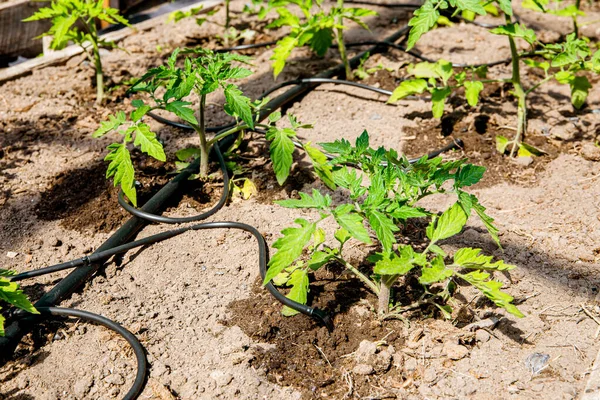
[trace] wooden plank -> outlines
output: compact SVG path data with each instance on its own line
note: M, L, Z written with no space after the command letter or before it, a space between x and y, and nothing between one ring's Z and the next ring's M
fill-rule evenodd
M45 20L43 21L22 22L22 20L30 16L40 8L46 6L43 2L24 0L17 0L3 3L0 3L0 56L9 58L8 57L21 55L27 57L35 57L42 52L42 41L33 38L47 31L51 25L50 21Z
M65 62L72 57L84 51L78 46L74 45L39 58L32 59L9 68L0 69L0 83L12 79L20 77L29 73L34 69L40 68ZM117 42L136 32L139 32L150 29L166 22L168 18L169 14L165 14L147 20L135 25L131 28L124 28L115 32L111 32L101 36L104 40L108 41ZM222 4L222 0L206 0L183 7L179 11L187 11L193 8L197 8L201 4L203 4L202 14Z

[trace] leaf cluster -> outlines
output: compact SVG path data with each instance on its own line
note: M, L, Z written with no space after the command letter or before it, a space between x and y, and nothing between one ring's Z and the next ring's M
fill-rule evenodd
M199 133L202 129L187 97L193 94L202 97L221 89L225 97L224 111L239 119L252 128L254 124L251 102L238 87L230 81L251 75L251 71L234 63L249 64L250 58L240 55L225 53L215 53L209 50L184 50L176 49L164 65L151 69L145 74L131 87L130 92L145 93L152 99L148 104L139 98L131 102L135 109L127 116L121 111L110 117L108 121L102 122L100 128L94 132L93 137L100 137L110 132L116 132L123 137L122 141L108 146L109 153L104 160L110 161L106 174L107 178L113 177L115 186L120 184L123 191L134 205L137 205L133 164L127 144L132 143L144 153L160 161L165 161L166 157L162 145L147 124L142 121L148 112L159 109L173 113L191 126ZM182 68L177 66L179 53L185 55Z
M93 1L79 0L53 0L48 7L43 7L31 16L23 20L25 22L49 19L53 22L50 29L40 36L52 36L50 47L56 50L62 49L71 41L81 45L87 42L97 43L101 47L114 47L114 44L102 41L98 39L94 24L95 20L99 20L114 24L120 23L124 25L129 26L128 20L119 15L119 10L108 7L104 8L102 0Z
M290 33L278 41L272 57L274 74L275 78L280 74L293 50L298 47L309 46L314 53L322 57L331 46L334 41L334 29L346 29L345 25L340 25L339 21L349 20L355 22L365 29L369 29L362 19L377 14L373 11L361 8L332 7L327 13L322 9L320 0L279 0L271 3L269 7L277 12L278 17L266 27L271 29L286 26L291 28ZM293 4L300 6L304 19L291 12L288 7ZM311 10L316 7L316 11Z
M477 214L485 225L495 242L499 244L497 229L476 197L464 191L465 187L475 184L482 178L485 168L467 164L465 159L445 163L441 158L428 159L424 157L412 164L403 156L399 156L395 150L370 149L368 133L364 132L353 145L345 139L321 144L322 148L336 157L330 161L334 184L348 193L349 201L335 206L330 196L313 188L312 194L299 193L300 198L278 201L281 206L298 209L316 209L319 213L319 219L313 222L300 218L295 221L297 226L284 229L280 238L272 245L278 250L271 259L264 283L273 280L274 284L291 287L288 298L306 304L308 285L308 274L331 262L340 263L360 278L374 293L379 295L379 285L392 286L403 274L416 273L427 294L436 299L449 296L430 292L432 285L443 283L448 289L454 280L461 279L471 283L498 305L519 316L523 316L511 303L512 297L500 291L501 284L491 279L487 271L513 269L501 261L493 262L491 257L480 255L480 249L463 249L456 253L454 262L446 263L446 255L437 243L461 232L471 214ZM376 247L381 250L369 259L374 263L372 277L366 277L344 259L343 247L351 239ZM431 218L425 234L431 240L426 250L420 253L410 246L398 244L397 237L403 225L412 218ZM438 193L454 193L458 200L440 216L415 204L421 199ZM325 219L334 220L337 227L333 236L338 245L332 246L330 239L319 225ZM294 315L293 309L285 308L284 315ZM444 310L448 309L447 304L438 304Z

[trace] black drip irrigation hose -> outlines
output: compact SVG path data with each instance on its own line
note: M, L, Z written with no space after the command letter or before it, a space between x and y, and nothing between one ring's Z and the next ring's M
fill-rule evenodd
M136 337L136 336L119 324L103 316L86 311L77 309L54 307L38 307L37 309L43 318L48 319L55 317L70 317L85 320L105 327L111 330L125 339L134 352L137 363L137 367L135 379L132 386L127 393L123 396L123 400L130 400L137 399L144 387L146 382L147 360L144 348Z

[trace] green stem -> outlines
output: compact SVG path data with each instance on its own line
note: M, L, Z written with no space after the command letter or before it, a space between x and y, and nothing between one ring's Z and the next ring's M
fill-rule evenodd
M207 142L209 150L217 141L218 141L225 137L238 132L242 130L249 128L246 124L242 124L234 127L229 130L226 131L217 135L211 139Z
M525 91L525 96L529 95L530 93L547 82L555 77L555 74L553 74L546 77L535 85Z
M200 166L199 173L201 178L207 177L208 173L208 166L209 148L207 144L205 126L205 117L206 95L201 95L200 108L199 123L197 131L199 136L200 142Z
M229 37L230 17L230 0L225 0L225 11L226 15L225 18L225 22L224 43L225 47L229 47Z
M520 57L513 37L508 36L511 51L512 63L512 82L514 90L514 94L517 98L518 102L518 110L517 115L518 121L517 128L517 132L513 141L513 145L509 156L513 158L526 131L526 94L521 84L520 73ZM507 23L511 23L510 16L506 15L506 19Z
M579 30L578 19L577 15L575 15L572 17L573 23L573 27L576 38L579 38ZM575 5L576 9L579 10L580 10L580 0L576 0Z
M350 271L358 277L362 281L366 284L371 291L379 297L380 292L379 288L375 285L376 284L363 274L356 268L345 260L339 257L334 258L339 262L344 265L344 267Z
M90 35L92 46L94 61L96 80L97 91L96 100L96 104L101 104L104 96L104 88L103 71L99 49L97 39L97 33L94 21L91 21L88 26L90 31Z
M346 80L352 81L353 77L352 70L348 61L346 49L343 36L343 28L342 30L343 22L343 18L341 12L344 6L343 0L337 0L337 7L339 10L340 14L338 17L337 23L339 26L336 30L336 36L341 59L344 65L345 69Z

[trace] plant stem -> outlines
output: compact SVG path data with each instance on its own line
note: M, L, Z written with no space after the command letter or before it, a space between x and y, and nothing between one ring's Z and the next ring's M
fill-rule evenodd
M526 94L521 84L520 75L520 57L513 37L508 36L511 51L512 63L512 82L514 90L514 94L517 98L518 102L518 107L517 116L518 120L517 125L517 132L513 141L513 145L510 153L510 157L514 157L519 144L526 132ZM511 23L510 16L506 15L506 19L507 23Z
M208 163L209 149L207 145L206 137L205 124L205 117L206 95L201 95L200 108L199 122L198 131L200 142L200 166L199 173L201 178L205 178L208 174Z
M226 15L225 17L224 38L224 46L227 47L229 46L229 36L230 16L230 0L225 0L225 11Z
M378 296L380 292L379 288L375 285L376 284L363 274L356 268L345 260L339 257L334 258L339 262L344 265L344 267L350 271L358 277L362 281L366 284L371 291Z
M337 0L337 7L341 13L338 17L337 23L339 26L336 30L336 36L338 44L338 48L340 53L340 56L344 65L345 69L346 80L352 81L353 77L352 70L348 61L346 49L343 36L343 18L341 12L344 6L343 0Z
M240 131L248 128L249 127L245 124L241 124L243 125L236 126L228 130L217 135L211 139L207 141L208 148L210 149L215 143L223 138Z
M97 41L97 33L94 21L92 20L88 25L89 28L91 41L93 49L93 53L95 70L97 91L96 100L96 104L101 104L104 94L103 71L99 49Z
M577 39L578 37L579 39L579 33L578 16L576 15L572 16L574 32ZM576 0L575 5L576 9L579 10L580 10L580 0Z
M398 277L398 275L386 275L381 277L380 291L378 297L378 312L380 316L384 316L388 314L390 310L389 307L390 302L391 288L394 283Z

